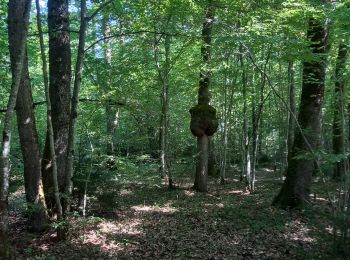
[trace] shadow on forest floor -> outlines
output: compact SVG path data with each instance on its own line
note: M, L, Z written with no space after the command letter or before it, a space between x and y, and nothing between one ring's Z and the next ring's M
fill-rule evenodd
M197 193L190 189L191 185L190 179L186 178L178 179L179 187L174 190L168 190L164 185L134 183L130 182L121 185L105 187L100 193L95 194L97 199L92 203L88 217L73 216L70 220L70 240L56 243L53 230L39 236L27 233L25 229L24 220L19 213L12 212L12 237L18 258L45 259L80 259L84 258L121 259L280 259L337 259L332 253L331 233L327 231L331 223L328 214L320 214L313 210L301 213L282 211L270 206L273 197L281 186L281 181L273 181L274 173L262 171L256 185L256 193L252 194L247 193L243 184L232 177L226 185L219 185L215 179L211 179L208 193ZM320 204L318 209L324 212L328 210L326 204Z

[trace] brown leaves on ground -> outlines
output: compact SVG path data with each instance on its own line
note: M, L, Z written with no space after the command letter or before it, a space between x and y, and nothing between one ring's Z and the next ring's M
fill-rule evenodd
M278 181L266 181L262 179L257 182L256 194L246 194L242 183L230 179L226 185L217 185L213 179L208 194L198 193L191 190L189 181L183 183L178 189L170 191L163 187L155 185L129 184L108 190L104 189L103 194L110 193L110 204L106 208L101 208L98 201L93 205L89 216L85 218L75 216L70 218L70 239L66 241L56 242L54 230L41 235L35 235L25 232L24 217L12 212L12 238L18 258L47 259L211 259L333 259L331 237L327 229L329 225L328 216L320 215L313 211L301 213L283 211L269 206L280 185Z

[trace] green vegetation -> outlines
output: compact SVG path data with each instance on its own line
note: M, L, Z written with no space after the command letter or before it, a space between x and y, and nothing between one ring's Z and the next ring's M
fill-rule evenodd
M105 0L101 1L89 0L0 0L0 110L3 114L0 125L3 132L0 174L0 258L65 259L338 259L350 258L350 180L349 151L350 138L349 67L348 51L350 27L350 0L331 1L273 0L256 1L228 0Z

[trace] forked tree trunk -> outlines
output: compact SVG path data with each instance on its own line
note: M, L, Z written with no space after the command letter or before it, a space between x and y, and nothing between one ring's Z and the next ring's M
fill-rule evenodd
M71 52L70 45L69 22L68 0L48 0L48 19L49 41L49 79L50 95L52 114L52 118L55 146L55 151L57 166L57 178L60 193L64 193L66 184L66 167L68 144L68 138L71 102ZM47 206L52 209L55 205L54 190L52 180L52 171L50 162L51 158L49 137L47 135L45 146L42 165L42 169L45 195Z
M25 50L28 28L30 12L31 2L30 0L25 1L23 0L10 0L8 6L8 25L9 47L11 50L17 50L15 60L15 64L12 64L12 83L4 121L3 135L2 140L2 151L0 173L0 258L7 259L10 257L10 252L8 234L8 200L10 165L9 156L10 156L12 125L15 106L19 87L21 81L25 58Z
M292 151L292 156L288 164L287 174L286 179L277 197L274 199L273 204L284 208L289 208L302 207L309 203L310 199L309 197L312 180L312 174L314 170L315 164L310 152L310 148L314 149L318 148L320 140L321 121L321 117L324 95L325 80L326 60L325 56L327 51L327 31L324 25L319 21L312 17L309 21L309 26L307 36L311 43L310 48L313 56L311 61L304 61L303 66L302 91L298 118L298 122L302 130L302 134L297 128L295 135L295 139Z
M335 84L334 103L333 126L333 150L334 154L341 156L345 156L345 136L344 129L345 125L344 118L344 101L345 81L343 76L345 69L347 57L347 45L343 44L339 45L336 67L335 75L336 79ZM336 164L334 170L334 178L338 180L342 179L345 174L345 158L341 158Z

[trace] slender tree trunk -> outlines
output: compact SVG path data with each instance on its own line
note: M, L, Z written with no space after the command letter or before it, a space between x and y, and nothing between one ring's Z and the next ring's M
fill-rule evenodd
M335 84L334 103L333 126L333 152L337 155L344 156L345 152L345 139L344 128L345 124L344 119L344 101L345 81L343 75L345 69L347 57L347 47L344 43L339 45L338 54L335 75L336 79ZM340 180L345 176L345 158L338 160L335 166L334 171L334 178Z
M324 25L319 21L312 17L309 21L309 27L307 36L311 43L310 47L313 57L312 61L304 61L303 66L302 92L298 118L298 122L303 132L295 131L295 139L290 160L288 166L286 179L278 196L274 199L273 204L285 208L289 208L302 207L310 201L309 197L312 180L312 175L315 166L314 161L315 158L310 158L309 146L313 149L319 147L321 126L321 115L323 103L325 82L326 59L325 57L327 50L327 31ZM301 154L304 158L299 158ZM304 137L305 137L308 143L306 143ZM295 155L299 155L296 159Z
M259 98L257 107L255 107L253 103L252 129L252 141L251 164L251 177L249 181L249 187L250 192L254 192L255 188L255 179L256 167L258 154L258 148L261 138L260 133L263 111L265 101L264 92L266 82L266 78L265 76L267 68L268 63L270 58L271 49L269 49L268 52L263 70L261 73L261 81L259 91Z
M251 164L249 146L248 124L247 115L247 79L245 66L243 56L243 52L242 45L240 45L240 53L239 57L241 69L242 69L242 84L243 106L243 117L242 138L242 171L240 179L243 180L244 178L247 185L248 187L250 182L251 176Z
M77 58L76 62L74 80L73 95L72 100L71 113L69 125L68 146L67 162L66 167L66 178L65 193L68 199L65 204L63 213L69 211L70 199L72 192L73 185L72 181L73 173L74 161L75 139L76 124L78 112L79 98L80 88L82 76L84 54L86 31L87 22L86 11L86 0L81 0L81 8L80 13L81 17L80 21L79 40Z
M202 31L202 38L203 44L201 49L201 53L203 60L203 65L201 69L198 96L198 106L207 108L209 107L210 99L209 87L211 71L209 67L210 66L211 44L212 39L211 37L212 29L214 21L214 8L213 4L211 0L209 0ZM199 156L197 163L194 186L195 189L201 192L207 192L208 163L209 149L208 151L209 136L205 130L202 135L197 137L197 148Z
M52 120L55 144L54 144L57 166L57 176L59 192L64 193L65 191L67 177L66 172L68 144L68 138L71 102L71 52L70 45L69 22L68 0L48 0L48 19L49 41L49 81L52 116ZM52 180L52 165L50 164L51 158L49 137L47 135L45 146L42 165L42 170L45 194L45 196L48 207L54 208L55 202L54 190Z
M223 140L222 155L222 159L220 173L220 184L225 184L226 182L226 175L227 155L227 150L229 133L230 123L230 119L232 108L233 96L234 92L232 88L230 98L227 102L229 102L228 105L227 111L225 114L224 123Z
M168 132L169 120L168 116L169 110L169 81L170 59L170 53L171 35L166 34L164 39L165 55L165 59L163 69L160 68L158 56L158 49L155 50L155 55L156 60L159 79L162 84L161 101L161 107L160 130L160 149L161 171L161 177L168 176L169 178L169 188L172 188L173 185L171 176L169 176L168 160Z
M288 111L288 125L287 146L287 166L288 168L288 163L291 159L293 143L294 143L294 129L295 124L294 119L291 113L295 114L296 115L295 92L294 73L294 63L289 61L288 66L288 72L289 100L288 98L289 102L290 111Z
M54 135L52 122L51 109L51 102L49 92L49 82L47 64L46 56L45 51L45 47L43 34L41 20L41 14L39 0L36 0L37 20L37 24L39 35L40 47L42 63L43 78L44 80L45 93L47 109L47 142L50 144L44 148L48 149L50 150L45 152L50 155L49 161L52 168L51 186L53 189L53 195L56 206L57 219L59 222L62 218L62 206L61 204L59 190L57 176L57 167L55 151L54 146Z
M102 22L103 36L105 37L104 44L105 45L104 50L104 55L105 61L108 67L107 79L105 88L108 96L105 109L106 117L107 142L106 150L107 155L114 155L116 147L115 142L115 138L114 138L117 125L116 114L117 111L112 98L109 93L111 90L112 85L111 80L111 76L112 78L111 72L112 52L110 39L106 38L111 35L111 28L108 15L104 15Z
M18 57L13 57L15 63L11 64L12 70L12 83L4 121L2 144L2 151L0 173L0 258L8 259L10 255L9 241L8 236L8 191L9 185L10 163L9 159L10 153L11 143L12 123L18 90L21 82L23 69L25 60L25 50L30 13L31 1L10 0L8 6L8 26L9 46L10 50L17 50L16 55Z
M235 83L228 85L227 69L225 72L224 81L224 109L223 115L224 113L223 124L222 146L222 151L220 167L220 184L225 184L226 174L227 154L227 150L229 133L230 123L230 119L232 111L233 99L234 92L233 85ZM229 85L231 88L230 95L228 98L228 89ZM226 59L227 64L229 64L229 57L227 57L227 61Z

